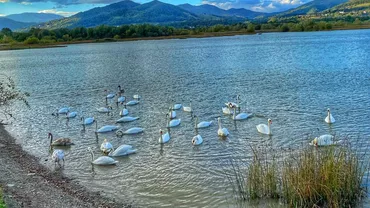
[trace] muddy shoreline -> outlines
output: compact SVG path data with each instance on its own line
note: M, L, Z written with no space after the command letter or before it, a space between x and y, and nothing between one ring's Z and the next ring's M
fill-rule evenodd
M22 149L21 145L17 144L15 139L6 131L3 125L0 125L0 185L3 189L5 202L8 208L15 207L39 208L46 207L99 207L103 208L132 207L132 204L124 204L108 198L101 196L99 192L93 192L89 191L84 187L71 179L65 176L60 172L53 172L39 163L39 159L32 155Z

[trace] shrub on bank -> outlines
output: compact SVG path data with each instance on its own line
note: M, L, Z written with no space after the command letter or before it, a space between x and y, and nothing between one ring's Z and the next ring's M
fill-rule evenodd
M368 162L362 161L357 153L347 146L332 146L319 148L309 147L300 150L289 152L270 153L273 151L257 151L252 148L254 157L248 167L246 175L246 181L240 179L231 181L234 187L243 187L236 191L238 200L253 200L265 198L278 198L290 207L353 207L367 191L363 184L363 180L368 167ZM241 178L240 169L233 166L234 174Z

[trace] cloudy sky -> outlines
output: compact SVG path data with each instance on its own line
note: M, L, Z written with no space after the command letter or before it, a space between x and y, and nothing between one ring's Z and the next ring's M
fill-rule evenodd
M59 14L63 16L70 16L78 12L90 9L94 7L103 6L116 2L121 0L0 0L0 16L4 16L12 14L27 12L52 13ZM290 8L295 7L308 2L312 0L162 0L160 1L176 5L186 3L194 5L209 4L217 6L224 9L237 8L244 8L256 11L267 12L273 12L286 10ZM134 0L135 2L144 3L151 1L152 0Z

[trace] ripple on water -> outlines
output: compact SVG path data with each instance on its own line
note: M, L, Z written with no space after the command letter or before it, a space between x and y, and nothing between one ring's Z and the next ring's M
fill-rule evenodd
M122 201L127 200L144 207L232 207L237 205L231 198L232 190L224 172L231 171L230 160L234 160L244 172L252 156L251 147L287 150L305 145L316 136L328 133L348 137L359 152L367 152L370 129L370 122L366 122L370 116L369 52L370 48L369 30L303 33L273 33L260 36L239 36L197 39L70 45L66 48L0 52L0 71L13 77L22 90L30 92L30 110L17 103L14 107L15 122L6 127L28 151L44 160L50 158L48 132L52 132L55 137L70 137L76 145L64 149L66 153L66 163L63 172L93 190ZM96 112L96 108L106 106L104 89L115 93L119 84L124 88L126 99L131 101L134 94L140 94L142 98L139 105L127 107L130 115L141 117L135 122L118 124L124 131L135 126L145 128L142 134L118 137L113 133L95 135L95 123L82 131L80 116L94 116L99 126L114 125L123 106L115 104L115 99L108 101L113 108L113 116ZM190 114L179 110L176 115L181 119L180 127L171 128L171 140L165 145L158 144L159 129L166 130L166 112L175 102L187 107L190 103L200 121L214 121L212 127L197 130L204 140L202 145L194 147L190 141L195 134L194 121ZM92 166L88 147L92 148L96 157L101 155L99 147L106 137L116 147L127 143L138 150L136 154L116 159L120 162L116 166L108 167ZM252 117L244 121L234 122L231 116L223 115L221 109L226 101L235 101L237 93L241 95L243 112L253 113ZM50 114L67 105L78 113L78 117L67 121L64 116L54 117ZM268 117L272 119L272 136L259 134L256 129L257 124L267 124ZM228 128L230 135L227 140L217 137L217 119L220 115L222 119L222 126ZM330 108L337 122L331 125L324 123L326 108ZM44 163L52 169L50 160Z

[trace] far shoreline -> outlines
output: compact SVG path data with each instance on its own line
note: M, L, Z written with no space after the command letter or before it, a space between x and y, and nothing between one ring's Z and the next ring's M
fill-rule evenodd
M33 49L53 48L66 47L71 44L79 44L96 43L119 42L133 41L158 40L180 39L199 38L219 37L223 37L241 35L260 35L264 33L287 33L276 30L260 30L252 33L245 31L239 31L217 32L210 32L201 34L193 35L177 35L169 36L147 37L127 38L115 39L111 38L99 39L72 41L61 42L50 44L25 44L21 43L11 44L0 44L0 51L18 50ZM335 27L331 30L309 31L301 31L304 32L317 32L330 31L351 30L355 30L370 29L370 25L362 25L359 27Z

